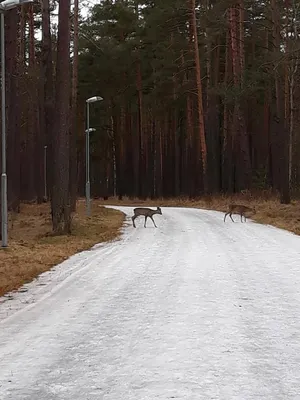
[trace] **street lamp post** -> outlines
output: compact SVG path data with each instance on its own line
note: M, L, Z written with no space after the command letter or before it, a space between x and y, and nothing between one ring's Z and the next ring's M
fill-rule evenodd
M86 215L90 217L91 211L90 191L90 137L90 133L96 131L96 129L94 128L89 128L85 130L86 138Z
M2 245L3 248L7 247L8 243L8 215L7 192L7 183L6 160L6 98L5 89L6 91L5 76L6 73L5 68L5 12L18 6L27 3L33 2L33 0L5 0L0 3L1 27L1 97L2 101L1 108L1 124L2 130L1 135L2 139L1 143L2 147L2 161L1 184L1 223Z
M87 216L91 216L91 205L90 184L90 140L89 136L91 131L95 131L95 129L94 128L90 128L90 116L89 107L90 103L98 102L103 100L103 98L99 96L95 96L86 100L87 108L87 119L86 123L87 127L86 131L86 212Z

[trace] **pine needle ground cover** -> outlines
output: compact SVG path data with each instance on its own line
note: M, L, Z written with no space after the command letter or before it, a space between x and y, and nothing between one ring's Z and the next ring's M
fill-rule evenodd
M85 217L85 205L84 201L80 200L77 205L77 210L73 217L72 222L73 230L72 235L66 236L53 236L51 233L52 229L50 209L49 204L33 205L21 204L21 213L15 216L14 215L13 228L11 228L11 215L9 219L9 247L6 249L0 249L0 296L12 290L18 289L23 284L31 281L39 275L68 258L72 255L81 251L91 248L94 244L112 240L118 236L124 220L124 214L116 210L99 207L99 202L92 202L92 217Z

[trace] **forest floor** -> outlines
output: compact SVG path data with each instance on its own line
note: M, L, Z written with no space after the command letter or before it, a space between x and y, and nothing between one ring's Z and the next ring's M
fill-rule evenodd
M130 206L135 207L139 205L153 207L162 206L202 208L207 210L226 211L230 202L240 203L251 207L255 206L257 213L251 218L259 223L268 224L287 230L300 235L300 201L293 200L290 205L281 205L278 199L267 192L263 195L253 196L248 193L231 197L225 196L207 196L201 199L193 200L186 198L147 200L131 199L124 197L122 201L111 197L107 201L99 200L94 200L92 204L92 218L86 218L84 200L78 200L77 211L72 220L73 232L71 236L51 236L52 227L49 204L35 205L21 204L21 214L14 216L13 229L9 219L9 248L0 250L0 296L12 290L18 289L22 284L29 282L43 272L58 264L76 253L91 248L94 244L112 240L118 236L124 220L124 216L121 212L102 207L108 205ZM239 221L239 217L234 216L235 220ZM231 223L230 219L225 223Z
M94 244L109 241L117 237L124 220L124 216L120 211L100 207L98 202L93 202L91 219L85 216L85 201L79 200L77 206L77 210L72 219L72 224L73 230L72 235L55 236L51 235L52 227L49 202L48 204L35 205L21 204L21 210L20 214L13 216L13 228L12 225L11 215L9 219L9 247L6 249L0 249L0 296L12 290L18 289L22 285L33 280L34 278L78 252L91 248Z

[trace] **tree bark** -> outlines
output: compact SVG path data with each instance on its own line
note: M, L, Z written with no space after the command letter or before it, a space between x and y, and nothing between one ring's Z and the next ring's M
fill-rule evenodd
M72 76L72 114L70 130L70 189L71 209L72 213L76 211L77 185L77 103L78 81L78 27L79 5L79 0L74 0L73 21L73 53Z
M6 121L7 149L7 170L8 210L15 206L14 205L18 206L20 199L20 114L20 100L18 95L19 73L18 57L19 21L19 15L18 10L14 9L7 12L5 20L6 41L5 39L6 53L6 97L7 101L6 106Z
M274 124L274 130L277 137L276 144L278 160L275 161L279 163L279 182L280 200L282 204L290 204L289 164L289 138L288 125L284 113L284 86L282 81L283 73L281 63L279 61L277 66L274 67L275 93L275 102L276 106L273 118ZM271 0L271 11L273 27L273 51L275 58L275 60L281 57L280 47L281 45L281 35L280 16L277 0Z
M251 184L251 166L249 146L249 139L245 119L245 110L243 94L243 85L244 63L244 8L243 1L240 0L238 4L230 8L229 13L230 17L229 21L231 42L232 58L233 81L235 90L237 94L235 100L233 114L234 112L233 120L234 144L235 166L235 189L238 191L249 188Z
M53 129L53 120L54 94L53 71L53 63L52 48L50 24L50 13L49 0L42 0L42 46L41 69L41 85L40 90L41 96L41 131L43 132L44 142L44 146L47 146L46 153L47 151L46 182L44 182L47 192L46 194L49 199L52 195L53 179L53 151L52 146L54 142L52 137Z
M70 4L70 0L59 0L58 36L57 51L56 74L56 89L55 104L56 116L54 126L53 137L55 140L53 144L53 189L51 203L52 207L53 227L54 232L60 234L69 234L71 230L70 200L69 195L69 117L70 95Z
M137 123L138 139L136 142L136 162L138 165L137 176L138 174L138 196L145 197L145 187L144 183L145 175L145 144L143 126L143 103L142 84L142 80L140 60L137 61L136 80L138 99L138 119Z
M34 152L34 156L31 162L34 173L35 193L36 199L38 204L41 204L43 200L43 158L44 150L43 141L41 137L39 114L38 95L38 86L35 84L38 79L38 72L36 62L34 28L34 14L33 10L34 8L31 3L28 7L29 38L29 66L30 88L30 95L31 99L30 104L30 118L31 130Z
M205 133L204 118L203 104L202 91L201 72L198 41L198 36L196 16L196 9L195 0L190 0L191 18L190 18L193 37L195 67L196 80L197 98L198 135L197 136L196 141L198 149L197 152L197 160L196 164L198 169L202 163L202 171L203 187L205 194L207 191L208 184L207 177L207 153ZM197 192L200 190L197 188ZM198 179L198 184L200 183Z

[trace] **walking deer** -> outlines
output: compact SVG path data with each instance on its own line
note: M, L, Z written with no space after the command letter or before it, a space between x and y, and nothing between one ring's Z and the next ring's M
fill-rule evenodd
M135 219L139 216L145 216L144 228L145 227L146 229L146 222L148 217L151 218L152 221L155 227L157 228L153 218L153 215L158 214L162 215L162 212L160 207L157 207L156 211L149 208L145 208L139 207L141 208L136 208L132 211L134 211L134 215L132 217L133 227L135 227L136 229L135 223Z
M226 212L224 218L224 223L228 214L229 215L233 223L234 221L232 217L232 214L239 214L241 218L241 222L243 222L242 216L243 218L243 215L246 223L246 214L248 215L249 213L254 214L256 213L255 207L251 208L243 205L235 204L230 204L228 208L228 212Z

